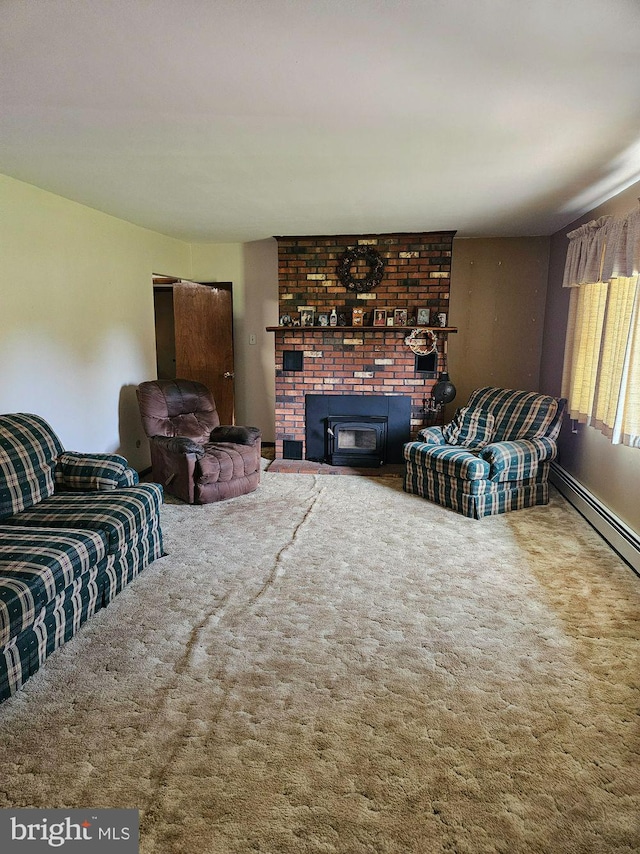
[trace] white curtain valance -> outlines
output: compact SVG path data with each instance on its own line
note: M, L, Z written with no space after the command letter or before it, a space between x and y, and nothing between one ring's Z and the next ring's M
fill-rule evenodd
M617 221L614 238L605 254L605 261L603 273L604 280L608 280L614 277L622 277L629 278L636 275L640 272L640 207L622 220Z
M630 277L638 274L640 266L640 208L623 218L607 216L591 221L568 233L569 243L562 287L575 287L580 285L608 281L614 277Z

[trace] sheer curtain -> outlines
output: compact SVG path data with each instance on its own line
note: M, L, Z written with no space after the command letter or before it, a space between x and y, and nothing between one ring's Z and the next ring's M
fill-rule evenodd
M637 280L640 263L640 208L624 218L604 217L586 224L568 234L570 240L563 285L572 289L565 349L562 394L568 399L570 418L590 425L607 435L613 443L640 447L640 288Z

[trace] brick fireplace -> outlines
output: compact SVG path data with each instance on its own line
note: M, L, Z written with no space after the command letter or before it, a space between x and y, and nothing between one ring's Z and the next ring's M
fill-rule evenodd
M399 396L410 399L410 423L406 428L412 436L430 420L425 408L439 371L443 370L447 333L439 333L437 356L427 371L404 341L410 331L407 327L373 326L373 312L380 308L392 316L395 309L406 309L409 325L419 309L429 309L432 317L441 312L448 314L452 245L455 232L443 232L277 238L279 267L279 315L297 322L305 308L314 308L317 325L319 315L336 310L342 326L280 326L271 328L275 335L276 389L276 458L306 459L305 408L307 395L343 395ZM344 251L357 247L373 247L385 262L382 279L372 291L362 293L347 289L339 280L336 267ZM364 310L364 326L352 328L353 308ZM365 265L353 267L354 277L367 274Z

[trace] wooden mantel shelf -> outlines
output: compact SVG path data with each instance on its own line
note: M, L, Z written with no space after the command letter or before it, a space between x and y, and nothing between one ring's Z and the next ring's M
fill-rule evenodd
M266 327L266 331L271 332L310 332L333 333L341 331L354 332L389 332L410 331L416 329L423 329L438 333L447 333L454 334L458 331L457 327L391 326L378 326L365 325L361 326L270 326Z

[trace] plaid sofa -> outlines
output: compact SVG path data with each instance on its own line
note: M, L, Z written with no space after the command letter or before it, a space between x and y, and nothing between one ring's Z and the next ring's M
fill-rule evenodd
M163 554L160 512L163 497L162 488L156 484L139 484L137 474L120 455L66 453L48 423L37 415L21 414L0 415L0 702L8 698L43 664L48 655L72 637L89 617L108 604L146 565Z
M457 411L452 422L444 427L429 427L419 432L417 440L404 445L405 472L404 491L421 496L472 518L480 518L526 507L548 503L548 476L550 463L557 455L557 439L565 409L566 400L530 392L491 387L484 387L473 392L466 406Z

